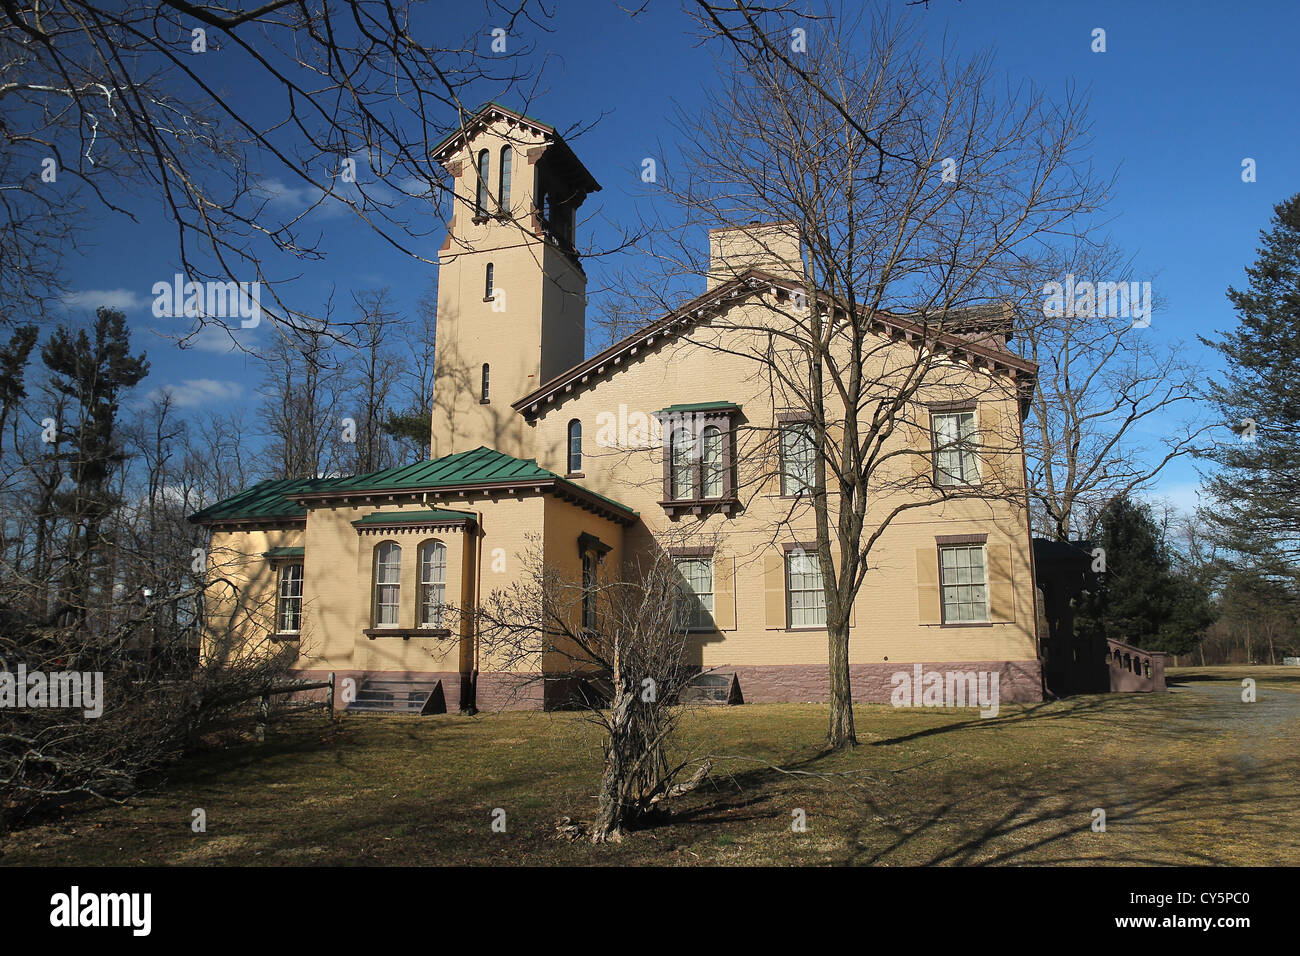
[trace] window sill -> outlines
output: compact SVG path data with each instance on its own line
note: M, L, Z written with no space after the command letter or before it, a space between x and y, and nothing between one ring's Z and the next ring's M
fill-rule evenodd
M825 633L828 628L824 625L819 626L794 626L783 628L787 632L818 632Z
M476 225L482 225L488 223L493 217L490 216L484 213L485 214L476 214L471 220L472 223Z
M381 637L400 637L404 640L408 640L413 637L420 638L443 638L451 636L450 628L408 628L384 627L382 628L368 628L363 630L363 634L371 640Z
M495 296L486 296L481 300L485 303L491 303L496 301Z
M739 500L733 496L723 498L666 500L658 502L670 518L675 518L680 515L689 513L697 515L719 511L723 511L730 517L740 506Z
M990 627L999 622L986 621L984 622L942 622L936 626L946 628L955 628Z
M301 632L281 632L270 635L270 641L280 642L297 641L301 639Z
M569 472L564 476L568 479L573 479L584 478L586 477L584 473L580 471L576 472Z
M484 405L490 404L490 399L484 398L485 399L480 399L479 404Z

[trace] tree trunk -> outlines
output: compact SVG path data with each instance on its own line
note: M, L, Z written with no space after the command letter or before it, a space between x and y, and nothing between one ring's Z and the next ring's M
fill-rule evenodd
M847 619L834 624L828 620L830 696L830 719L827 742L828 748L834 750L849 748L857 744L855 732L848 656L849 638L849 627Z

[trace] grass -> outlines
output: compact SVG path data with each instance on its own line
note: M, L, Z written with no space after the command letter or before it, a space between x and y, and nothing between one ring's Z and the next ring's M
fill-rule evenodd
M193 757L124 806L83 806L0 839L0 864L328 865L825 864L1300 864L1300 825L1293 813L1300 770L1300 668L1233 667L1171 670L1171 694L1099 695L1004 709L996 719L980 719L974 710L905 710L866 704L855 709L861 746L848 753L822 754L827 709L813 704L700 709L687 715L675 747L683 754L713 754L715 776L699 791L675 803L672 818L615 846L599 847L555 837L557 817L589 817L600 763L600 735L576 714L510 714L421 718L348 716L335 736L323 721L254 745ZM1240 682L1246 675L1257 680L1257 703L1240 702ZM192 810L206 811L206 833L191 832ZM1095 807L1106 811L1106 832L1091 830ZM505 810L505 833L491 829L496 809ZM797 810L807 818L806 832L791 832Z

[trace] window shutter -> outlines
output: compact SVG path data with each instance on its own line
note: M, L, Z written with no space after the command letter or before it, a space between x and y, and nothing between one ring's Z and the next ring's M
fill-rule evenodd
M990 621L1006 623L1015 621L1014 596L1011 547L1004 544L988 544L986 548Z
M917 592L919 624L942 624L937 550L933 548L918 548L915 553L916 557Z
M912 434L912 451L921 453L907 455L911 476L915 479L921 479L928 485L933 482L935 468L934 443L928 410L922 408L917 411L923 419L907 430Z
M765 628L770 629L786 629L786 600L784 558L781 554L768 553L763 556L763 566L765 597Z
M713 561L714 585L714 620L716 628L721 631L736 629L736 608L734 588L734 557L715 554Z

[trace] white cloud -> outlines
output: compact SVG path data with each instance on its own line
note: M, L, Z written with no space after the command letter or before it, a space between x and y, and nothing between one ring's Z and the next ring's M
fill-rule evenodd
M69 308L85 308L94 309L100 306L116 309L125 312L141 309L152 303L152 299L129 289L87 290L69 293L62 297L63 304Z
M237 400L243 393L243 387L238 382L209 379L188 379L178 384L161 386L150 391L146 397L152 401L159 400L169 395L177 408L191 408L210 403L229 402Z

